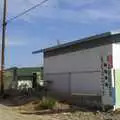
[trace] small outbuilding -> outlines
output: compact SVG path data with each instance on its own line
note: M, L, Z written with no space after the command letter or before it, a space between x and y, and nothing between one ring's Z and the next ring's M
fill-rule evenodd
M89 37L75 41L44 49L33 52L33 54L36 54L42 52L44 53L44 80L52 82L51 83L49 87L49 91L51 94L56 96L60 98L67 99L75 101L80 104L85 105L109 106L111 106L115 108L115 109L120 107L120 33L118 32L109 32Z

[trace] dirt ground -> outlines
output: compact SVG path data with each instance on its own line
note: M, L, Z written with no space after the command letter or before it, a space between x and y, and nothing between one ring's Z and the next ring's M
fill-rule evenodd
M84 108L79 109L71 108L73 109L60 110L56 111L46 110L41 110L37 111L33 109L34 106L36 102L36 98L28 99L30 100L29 102L26 100L29 100L23 97L21 98L14 97L14 99L0 99L0 120L120 120L120 114L119 110L118 112L101 112L97 110L88 110ZM25 104L21 104L19 103L23 103L23 101L27 101L27 103Z

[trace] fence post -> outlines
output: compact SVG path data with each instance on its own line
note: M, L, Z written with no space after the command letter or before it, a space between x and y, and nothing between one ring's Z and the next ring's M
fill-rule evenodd
M18 80L18 69L19 68L15 67L13 69L13 88L17 89L17 86L18 82L17 84Z
M17 68L16 66L13 70L13 81L17 81Z
M71 74L73 73L69 72L68 75L68 81L69 85L68 83L69 87L69 96L71 96Z
M37 74L35 73L33 73L33 80L32 87L35 88L37 87Z

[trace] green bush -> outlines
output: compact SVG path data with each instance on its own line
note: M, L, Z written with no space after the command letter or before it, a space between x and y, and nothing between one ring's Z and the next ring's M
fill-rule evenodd
M42 109L53 109L54 108L56 104L56 100L52 98L44 97L40 103L36 108L37 110Z

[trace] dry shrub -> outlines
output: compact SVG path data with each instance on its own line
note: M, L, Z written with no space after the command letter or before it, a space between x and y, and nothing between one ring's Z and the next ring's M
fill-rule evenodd
M55 99L48 97L43 97L41 101L36 107L35 109L37 110L46 109L53 109L55 106L57 102Z

